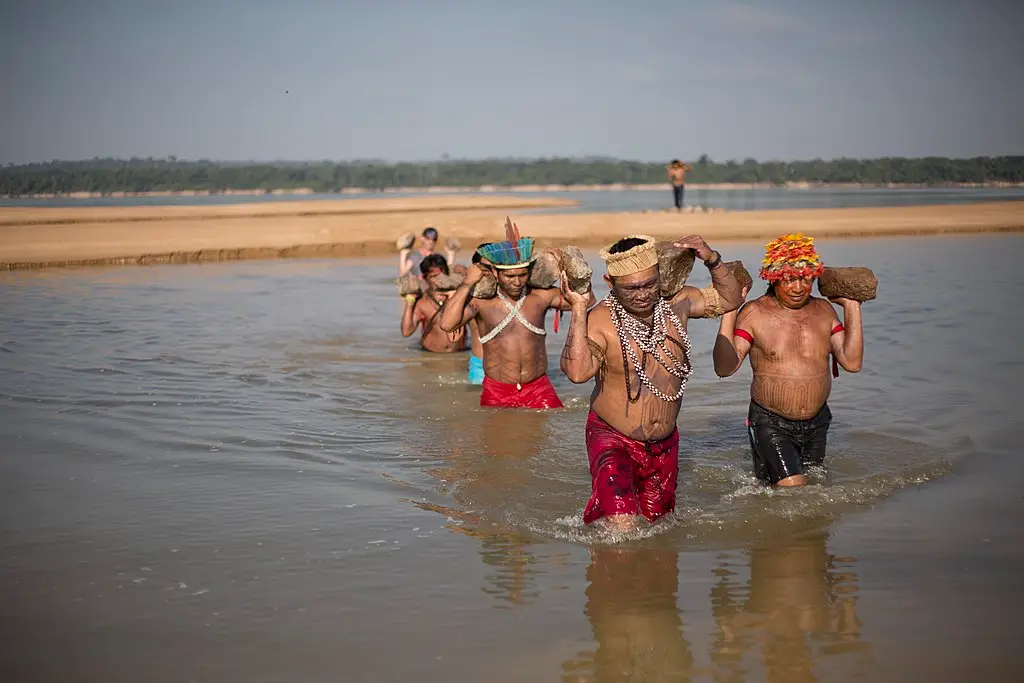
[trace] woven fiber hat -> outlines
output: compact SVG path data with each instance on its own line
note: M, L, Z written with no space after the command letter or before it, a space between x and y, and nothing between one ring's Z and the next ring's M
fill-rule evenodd
M601 250L599 254L606 264L608 275L615 277L630 275L650 268L658 264L658 255L654 238L646 235L632 234L622 239L635 239L644 240L644 242L625 251L616 253L610 252L611 246Z

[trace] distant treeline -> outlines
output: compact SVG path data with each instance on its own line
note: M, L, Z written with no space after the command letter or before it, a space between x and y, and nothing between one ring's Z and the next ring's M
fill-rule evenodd
M231 163L206 161L181 161L173 157L166 159L96 159L85 161L57 161L0 168L0 194L9 195L175 191L275 190L307 188L316 192L338 192L347 188L378 190L397 187L549 185L638 184L666 182L665 164L607 159L447 160L431 163L342 162L274 163ZM979 157L958 160L940 157L818 160L785 162L752 160L715 162L705 155L687 162L694 166L687 177L687 183L765 183L779 185L791 183L946 185L960 183L1024 183L1024 156Z

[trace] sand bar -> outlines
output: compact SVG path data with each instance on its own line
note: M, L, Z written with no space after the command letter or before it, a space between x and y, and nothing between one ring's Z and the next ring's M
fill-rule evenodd
M426 197L260 202L214 205L111 206L105 207L0 207L0 226L17 225L66 224L192 220L272 218L298 218L322 216L346 216L385 213L412 213L446 211L537 208L575 206L579 201L554 197L525 197L494 195L490 196L430 196Z
M489 208L471 202L486 198L360 199L384 208L373 210L366 206L359 212L332 212L328 205L351 202L303 202L306 206L322 207L318 212L296 212L294 203L269 205L280 213L264 214L266 204L207 207L147 207L59 209L3 209L0 214L0 269L169 263L274 258L379 256L396 254L394 242L403 233L421 231L425 225L436 225L442 237L455 236L463 242L462 262L478 242L502 238L503 217L507 212L517 220L523 233L537 238L540 244L598 246L633 232L670 237L698 233L714 243L730 239L770 239L782 233L801 231L816 237L867 237L956 233L1024 231L1024 202L905 207L784 210L706 214L648 213L566 214L525 214L511 207ZM122 210L140 216L138 220L119 220ZM195 218L199 210L225 213ZM165 214L168 209L186 211L184 216ZM468 201L451 208L454 199ZM14 218L22 212L32 220Z

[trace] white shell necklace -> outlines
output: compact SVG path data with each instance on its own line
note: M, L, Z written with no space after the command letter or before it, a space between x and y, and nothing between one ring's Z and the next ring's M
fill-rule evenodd
M497 296L509 311L508 315L494 328L485 335L480 336L480 342L483 344L487 343L503 331L513 319L517 320L528 330L540 336L546 336L546 331L531 324L521 313L521 309L527 297L527 291L524 287L517 302L513 305L510 299L503 294L500 289L497 292Z
M616 328L622 350L627 399L631 404L639 400L640 390L634 398L630 391L628 356L633 362L634 370L644 386L661 401L672 402L680 400L684 394L689 376L692 372L691 359L691 344L679 318L665 300L659 298L655 305L652 326L648 326L627 312L611 293L604 301L610 310L612 320ZM679 390L671 397L654 386L644 370L644 365L648 355L652 356L668 373L681 380ZM684 363L676 358L665 343L670 340L684 350ZM671 320L682 341L681 345L668 335L667 320ZM643 353L643 358L638 358L630 339L634 341ZM663 360L662 355L671 361Z

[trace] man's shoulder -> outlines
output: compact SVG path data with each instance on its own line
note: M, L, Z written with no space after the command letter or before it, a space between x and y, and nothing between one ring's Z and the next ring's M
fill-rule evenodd
M544 288L530 287L526 296L549 303L555 300L560 292L558 287Z
M810 303L814 308L816 314L823 315L831 318L836 316L835 310L830 302L825 298L810 296Z
M592 334L615 335L616 329L608 306L604 305L603 301L599 301L596 305L589 310L587 316L587 326L588 332Z
M755 330L766 322L778 316L773 315L773 310L775 306L772 295L766 294L746 302L740 308L737 315L737 326L757 336Z
M683 285L678 292L668 299L669 304L674 306L684 301L691 302L701 299L703 295L700 288L695 287L692 285ZM677 313L686 313L685 309L684 311L677 311Z
M767 300L771 296L766 294L754 299L748 301L741 305L738 313L748 317L759 315L765 311L767 306L770 302Z
M604 304L604 300L599 300L593 307L588 310L588 321L591 323L606 324L611 325L612 323L609 307Z

